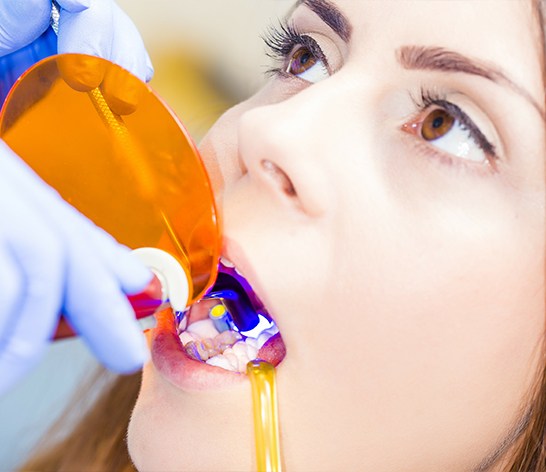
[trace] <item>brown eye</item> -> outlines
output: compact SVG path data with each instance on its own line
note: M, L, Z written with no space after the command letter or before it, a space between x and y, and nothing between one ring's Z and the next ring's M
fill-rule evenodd
M295 75L299 75L305 72L316 64L317 60L312 52L308 48L304 47L300 47L292 56L288 65L285 72Z
M455 122L455 118L445 110L441 109L434 109L423 121L421 127L421 136L427 141L432 141L441 138L451 130Z

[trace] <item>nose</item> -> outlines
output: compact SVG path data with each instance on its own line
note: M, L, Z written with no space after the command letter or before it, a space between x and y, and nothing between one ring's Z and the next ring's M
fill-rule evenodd
M311 216L319 216L324 214L330 206L331 189L329 179L329 164L327 138L324 131L327 126L324 119L324 111L315 110L316 106L312 100L294 96L282 102L258 107L246 112L240 117L238 135L239 155L250 177L261 191L270 192L286 204Z

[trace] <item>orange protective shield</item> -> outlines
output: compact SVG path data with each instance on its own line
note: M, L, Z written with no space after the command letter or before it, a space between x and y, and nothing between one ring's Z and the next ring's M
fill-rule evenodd
M150 87L120 67L100 58L74 54L48 57L29 69L15 85L8 96L0 114L0 137L69 203L129 248L158 247L175 256L190 276L190 303L199 298L215 279L221 239L211 186L195 145L180 122Z

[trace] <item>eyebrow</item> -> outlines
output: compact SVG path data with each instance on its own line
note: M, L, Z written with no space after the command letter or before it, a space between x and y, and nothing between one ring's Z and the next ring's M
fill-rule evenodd
M449 72L460 72L485 78L495 83L508 87L528 101L539 113L544 120L546 120L546 112L527 90L512 80L496 66L479 60L469 58L454 51L439 47L407 46L403 46L396 51L397 61L406 69L414 70L412 69L431 70Z
M310 9L315 13L345 42L349 42L352 34L352 28L351 24L345 15L333 4L326 0L298 0L293 9L294 9L301 5L304 5Z

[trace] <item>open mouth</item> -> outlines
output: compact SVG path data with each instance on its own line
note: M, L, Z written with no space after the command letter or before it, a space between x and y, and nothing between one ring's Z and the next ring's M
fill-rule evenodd
M178 335L187 356L196 361L233 372L245 373L247 362L258 358L277 366L285 356L286 349L277 325L246 279L239 272L232 263L222 257L216 282L203 299L184 312L178 320Z

